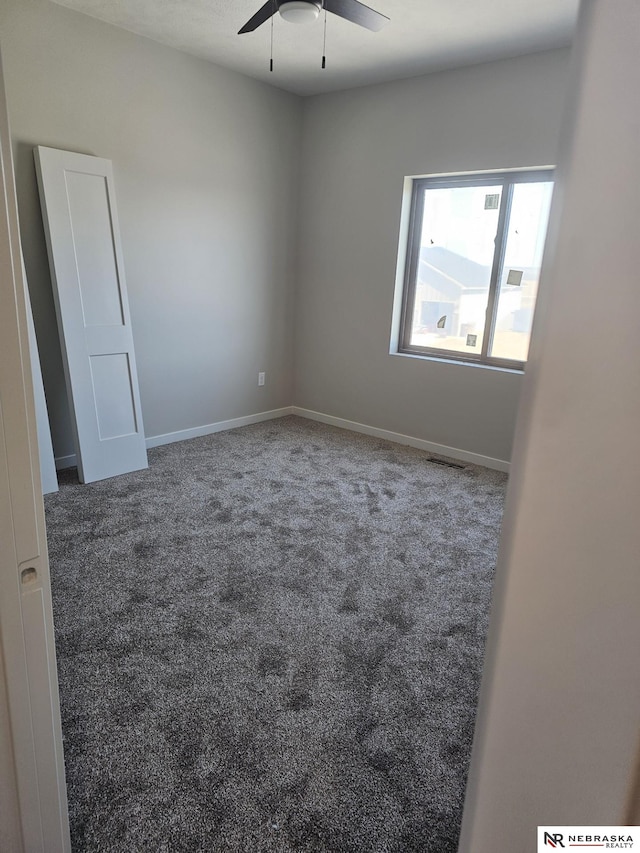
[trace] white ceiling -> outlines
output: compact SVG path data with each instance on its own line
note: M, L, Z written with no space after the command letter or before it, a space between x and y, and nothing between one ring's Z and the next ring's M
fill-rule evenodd
M269 72L271 24L264 24L254 32L238 36L237 32L265 0L54 0L60 4L295 93L307 95L415 75L569 44L574 30L579 0L366 0L368 4L391 19L381 32L373 33L331 14L327 15L327 68L322 71L323 15L313 24L298 25L287 23L278 16L274 19L274 73Z

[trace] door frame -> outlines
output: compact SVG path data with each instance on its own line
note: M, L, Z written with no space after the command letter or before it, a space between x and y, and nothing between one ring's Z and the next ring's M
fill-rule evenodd
M23 278L15 184L2 67L0 58L0 247L0 337L3 346L0 367L0 651L4 666L10 732L6 738L12 746L14 779L8 781L17 801L20 837L13 842L11 850L33 853L67 853L71 852L62 742L49 571L29 345L25 283Z

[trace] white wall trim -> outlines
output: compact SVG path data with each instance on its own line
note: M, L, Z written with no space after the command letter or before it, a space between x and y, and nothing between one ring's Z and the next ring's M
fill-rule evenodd
M330 425L372 436L465 462L504 472L509 472L510 462L414 437L295 406L290 406L232 419L146 438L146 449L190 439L286 416L291 414ZM76 466L76 455L71 455L56 458L56 466L57 470Z
M147 449L171 443L182 441L244 426L281 417L292 414L292 407L284 407L279 409L271 410L246 416L164 434L149 437L145 439ZM56 458L56 469L60 470L76 466L76 454L72 454Z
M77 463L76 454L72 454L64 456L55 457L55 466L57 471L73 467L76 467Z
M292 414L327 424L387 440L458 460L505 472L509 472L510 462L460 449L439 444L415 437L406 435L306 409L293 406L291 412Z
M271 410L202 426L150 437L145 440L147 449L162 445L194 438L253 424L293 414L292 407L284 407L279 409Z

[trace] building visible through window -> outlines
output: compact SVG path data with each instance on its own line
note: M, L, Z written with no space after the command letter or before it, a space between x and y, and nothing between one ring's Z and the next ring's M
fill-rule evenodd
M539 170L446 178L427 178L414 180L399 351L521 369L527 356L553 187L552 172Z

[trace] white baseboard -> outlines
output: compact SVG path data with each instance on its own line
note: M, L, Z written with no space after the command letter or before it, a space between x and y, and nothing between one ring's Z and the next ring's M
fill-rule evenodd
M76 467L77 461L76 454L70 454L70 455L58 457L55 458L55 466L56 470L61 470L69 468Z
M507 461L447 446L410 436L328 415L299 407L293 405L291 413L295 415L364 434L397 443L413 447L443 456L504 472L508 472L511 464Z
M196 427L145 438L147 449L166 444L182 441L244 426L281 417L292 414L292 406L278 409ZM55 460L57 470L76 466L76 454L58 457Z
M146 438L146 447L149 448L203 436L286 416L292 414L292 407L285 407L279 409L263 412L193 428L186 429Z
M398 433L295 406L290 406L246 416L146 438L146 447L149 448L190 439L286 416L292 414L334 426L405 445L443 456L505 472L509 472L510 462ZM76 466L76 455L72 454L67 456L57 457L55 461L57 470Z

